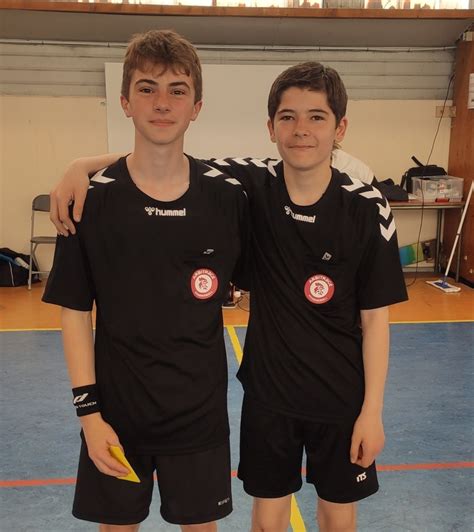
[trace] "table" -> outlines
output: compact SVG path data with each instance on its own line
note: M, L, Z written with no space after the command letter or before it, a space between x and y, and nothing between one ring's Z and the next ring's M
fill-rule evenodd
M445 211L449 209L463 209L465 202L463 201L449 202L424 202L420 200L410 199L409 201L403 202L389 202L392 210L436 210L437 212L436 245L434 267L434 271L438 274L440 271L440 263L441 231L443 226ZM458 243L455 274L456 283L459 279L460 260L461 240L461 234Z

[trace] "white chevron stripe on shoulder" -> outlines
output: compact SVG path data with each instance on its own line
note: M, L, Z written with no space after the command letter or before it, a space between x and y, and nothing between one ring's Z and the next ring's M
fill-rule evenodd
M223 175L221 171L215 168L209 168L211 169L203 174L204 175L212 177L216 177L222 175Z
M341 187L350 192L358 190L358 189L366 187L367 185L363 183L359 180L348 177L352 181L352 185L341 185L343 186Z
M281 161L279 160L270 160L268 163L267 167L269 172L275 177L277 176L276 171L274 167Z
M226 179L225 180L225 181L234 185L238 185L240 186L241 184L237 179L233 178L228 178Z
M256 166L259 167L263 168L267 168L267 165L260 159L250 159L250 162Z
M245 159L241 158L233 158L235 159L231 159L238 164L243 166L247 166L249 164Z
M229 164L225 159L214 159L213 162L214 163L220 166L230 166L230 162Z
M377 203L379 210L380 215L385 219L387 220L391 212L391 209L389 204L387 200L385 198L385 205L383 205L379 203Z
M90 181L95 182L106 184L107 184L116 180L115 179L104 176L103 173L106 169L102 169L102 170L98 172L92 177Z
M380 226L380 230L383 237L388 241L389 241L395 232L396 228L395 226L395 222L393 219L387 229L381 223Z
M361 192L360 195L369 199L377 198L381 199L382 197L382 195L380 191L375 188L373 188L370 190L365 192Z
M94 187L90 185L89 184L88 190L95 188Z

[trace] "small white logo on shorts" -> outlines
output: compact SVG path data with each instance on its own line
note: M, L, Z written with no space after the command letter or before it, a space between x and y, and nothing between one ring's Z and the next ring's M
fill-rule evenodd
M363 481L367 479L367 475L365 471L364 473L361 474L356 477L356 479L358 483Z
M230 502L230 497L228 497L220 501L217 502L218 506L221 506L225 504Z
M329 261L332 257L332 256L329 252L325 252L323 256L322 255L322 260L327 261Z

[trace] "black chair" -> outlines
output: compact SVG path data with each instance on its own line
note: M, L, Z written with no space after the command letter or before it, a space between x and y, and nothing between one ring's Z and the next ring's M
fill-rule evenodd
M31 291L32 277L33 274L49 273L49 271L40 270L38 260L36 259L35 252L38 246L43 244L52 245L56 245L56 236L51 236L35 235L34 229L35 217L35 212L44 212L49 213L50 209L50 196L46 194L35 196L32 202L31 228L30 245L30 258L29 265L28 288ZM34 270L34 263L38 264L38 270Z

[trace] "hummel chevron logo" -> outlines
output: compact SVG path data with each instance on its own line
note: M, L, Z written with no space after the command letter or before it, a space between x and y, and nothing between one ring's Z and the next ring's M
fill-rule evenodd
M115 181L115 179L109 178L103 175L105 168L94 175L91 179L91 181L106 184Z
M262 160L258 159L251 159L250 162L256 166L259 167L266 168L267 166Z
M366 192L361 192L360 195L369 199L376 198L382 198L382 194L377 189L373 188L373 189Z
M212 162L219 166L230 166L230 163L229 163L223 159L216 159L212 161Z
M352 185L343 185L342 188L346 189L346 190L351 192L367 186L365 184L358 180L355 180L351 179L353 183Z
M281 161L278 160L270 160L267 167L269 172L275 177L277 176L276 171L274 167Z
M234 158L233 161L240 165L245 166L247 166L249 163L242 158Z
M391 212L390 206L389 205L387 201L385 199L385 205L378 203L379 212L382 217L387 220Z
M216 177L222 175L222 173L220 170L213 168L212 167L209 171L205 172L205 174L204 175L212 177Z
M237 179L233 178L229 178L225 179L225 181L234 185L241 185L241 184Z
M389 241L395 232L396 228L395 226L395 222L393 219L387 229L381 223L380 226L380 230L383 237L388 241Z

